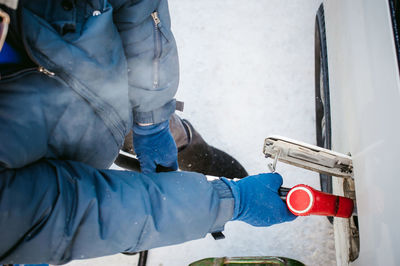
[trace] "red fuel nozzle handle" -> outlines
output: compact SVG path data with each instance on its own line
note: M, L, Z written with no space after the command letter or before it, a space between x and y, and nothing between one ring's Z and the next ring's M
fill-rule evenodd
M334 195L316 190L309 186L300 184L290 189L282 187L279 190L280 197L285 200L289 209L294 215L299 216L317 215L349 218L352 214L354 206L353 200L349 198Z

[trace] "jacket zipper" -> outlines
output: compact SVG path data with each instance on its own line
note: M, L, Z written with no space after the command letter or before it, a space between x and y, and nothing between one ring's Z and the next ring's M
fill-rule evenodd
M41 66L37 67L32 67L23 69L11 74L3 76L0 77L0 81L8 81L12 79L17 78L25 74L27 74L34 71L37 71L46 75L50 77L54 77L56 75L55 73L48 70Z
M41 66L39 66L38 69L39 72L43 73L48 76L55 76L55 73L50 71L45 68Z
M153 81L153 87L154 89L159 87L159 68L161 53L161 33L159 27L160 22L161 22L158 16L158 12L156 11L151 14L154 24L154 30L155 50L153 62L153 74L154 72Z
M24 69L17 71L17 72L2 76L0 78L1 81L8 81L15 78L19 77L23 75L31 72L36 71L46 74L46 75L51 77L55 76L55 73L48 70L43 67L39 66L40 67L33 67Z
M33 63L37 65L37 69L39 72L51 77L55 76L55 73L50 71L44 67L40 65L34 56L33 56L29 47L26 40L25 32L23 29L21 32L21 39L22 39L25 50L28 56L32 61ZM21 19L22 15L21 16L21 11L19 11L18 16L18 18L20 25L23 25L23 20Z
M0 77L1 82L2 81L9 80L21 75L31 72L38 69L34 68L26 68L28 69L23 69L13 73L6 75Z

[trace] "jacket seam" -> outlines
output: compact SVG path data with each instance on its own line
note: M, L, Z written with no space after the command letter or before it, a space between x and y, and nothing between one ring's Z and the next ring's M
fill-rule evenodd
M142 245L144 236L145 228L146 230L148 226L149 216L150 215L146 215L146 219L143 227L142 228L141 232L140 232L138 240L136 245L134 249L136 251L140 249L138 248Z

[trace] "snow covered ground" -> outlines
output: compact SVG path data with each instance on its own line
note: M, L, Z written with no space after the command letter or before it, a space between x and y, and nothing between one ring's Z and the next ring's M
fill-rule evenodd
M214 0L191 1L169 0L173 26L180 54L181 74L180 90L177 95L178 99L185 102L185 111L182 116L189 119L196 128L209 143L230 153L244 165L250 174L268 172L267 162L262 153L262 147L265 136L276 134L315 144L314 87L314 24L315 14L320 2L316 0L293 1L289 0L250 0L246 1L232 0ZM197 260L208 257L237 256L283 256L297 259L308 265L336 265L333 230L326 217L312 217L300 217L293 222L272 226L268 228L255 228L240 222L231 222L226 225L225 235L227 239L216 241L209 236L204 239L193 241L179 245L155 249L149 252L148 266L175 266L186 265ZM278 171L284 178L284 186L290 187L302 182L319 189L319 180L317 174L278 163ZM136 265L139 256L116 255L96 259L70 263L70 265Z

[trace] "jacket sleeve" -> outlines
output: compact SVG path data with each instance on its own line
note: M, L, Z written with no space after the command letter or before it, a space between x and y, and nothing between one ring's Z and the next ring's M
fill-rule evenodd
M134 172L111 170L98 170L77 162L48 160L35 163L21 169L0 169L0 251L0 263L46 263L59 264L73 260L107 255L125 251L133 252L182 242L203 237L208 233L222 230L225 223L232 218L234 203L230 189L220 180L209 182L202 174L185 172L174 172L146 175Z
M167 0L141 0L133 1L115 0L110 2L114 7L114 21L121 36L128 65L129 95L130 100L133 110L133 117L135 122L140 123L158 123L169 119L169 117L175 110L175 101L173 98L177 90L179 79L179 65L176 44L170 29L170 19Z

